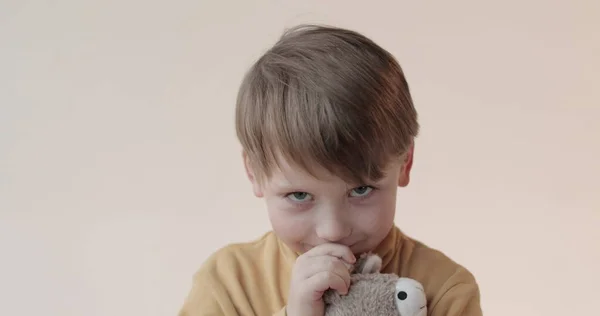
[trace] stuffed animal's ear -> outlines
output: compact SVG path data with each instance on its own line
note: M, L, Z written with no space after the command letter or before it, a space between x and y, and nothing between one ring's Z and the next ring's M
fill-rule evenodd
M355 273L367 274L372 273L380 273L382 266L382 258L375 254L364 254L359 260L356 265L354 272Z
M323 297L324 303L327 305L331 305L339 303L341 299L340 296L340 294L336 291L332 289L328 289L328 290L324 292Z

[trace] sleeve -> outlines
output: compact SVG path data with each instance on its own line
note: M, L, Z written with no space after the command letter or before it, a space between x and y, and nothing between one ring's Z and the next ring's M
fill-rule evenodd
M216 282L214 282L210 275L207 275L201 271L194 276L192 287L178 315L179 316L219 316L238 315L233 303L225 293L223 287Z
M451 277L443 285L439 296L435 298L432 305L431 316L482 316L483 314L480 303L480 292L479 287L472 274L464 269L460 269Z
M196 279L192 288L178 315L179 316L230 316L241 315L235 308L233 303L224 292L222 287L212 282L208 279L204 280L200 279ZM286 308L285 306L271 316L286 316Z
M226 316L247 315L249 311L240 311L233 300L231 295L227 292L226 288L223 284L217 277L218 273L213 269L209 262L194 275L192 287L181 308L177 316ZM286 307L284 306L271 316L286 316Z

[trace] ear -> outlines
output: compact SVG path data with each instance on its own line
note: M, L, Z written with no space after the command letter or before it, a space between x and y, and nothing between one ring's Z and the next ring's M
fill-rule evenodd
M254 195L259 198L262 198L264 195L260 184L256 177L254 170L253 170L247 154L244 150L242 153L244 166L245 168L246 174L251 183Z
M367 274L374 273L380 273L382 266L382 258L375 254L369 254L367 255L363 255L359 262L358 261L355 273Z
M409 149L404 158L403 165L399 175L398 184L398 186L402 187L406 187L409 184L410 180L410 173L412 168L414 155L414 142L410 145Z

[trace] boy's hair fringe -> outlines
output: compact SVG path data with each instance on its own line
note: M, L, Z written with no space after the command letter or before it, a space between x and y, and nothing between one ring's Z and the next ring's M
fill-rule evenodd
M419 130L416 111L402 69L391 54L366 37L354 31L331 26L303 24L287 30L272 48L259 58L246 73L239 90L236 107L236 131L238 138L254 169L263 179L269 177L274 168L278 167L281 159L294 163L315 175L315 166L323 167L328 171L350 181L361 184L381 178L388 163L394 159L399 159L410 147Z

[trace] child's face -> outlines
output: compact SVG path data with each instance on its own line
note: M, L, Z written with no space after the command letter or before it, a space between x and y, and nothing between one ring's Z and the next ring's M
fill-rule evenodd
M350 247L355 254L371 251L384 239L394 224L397 187L408 185L410 171L412 163L412 150L407 159L389 166L384 177L377 182L361 184L349 184L337 177L321 171L317 179L301 169L293 167L282 161L280 170L275 170L270 178L261 185L255 179L251 170L247 169L256 196L261 197L265 199L272 228L279 238L295 251L301 253L323 243L339 243Z

